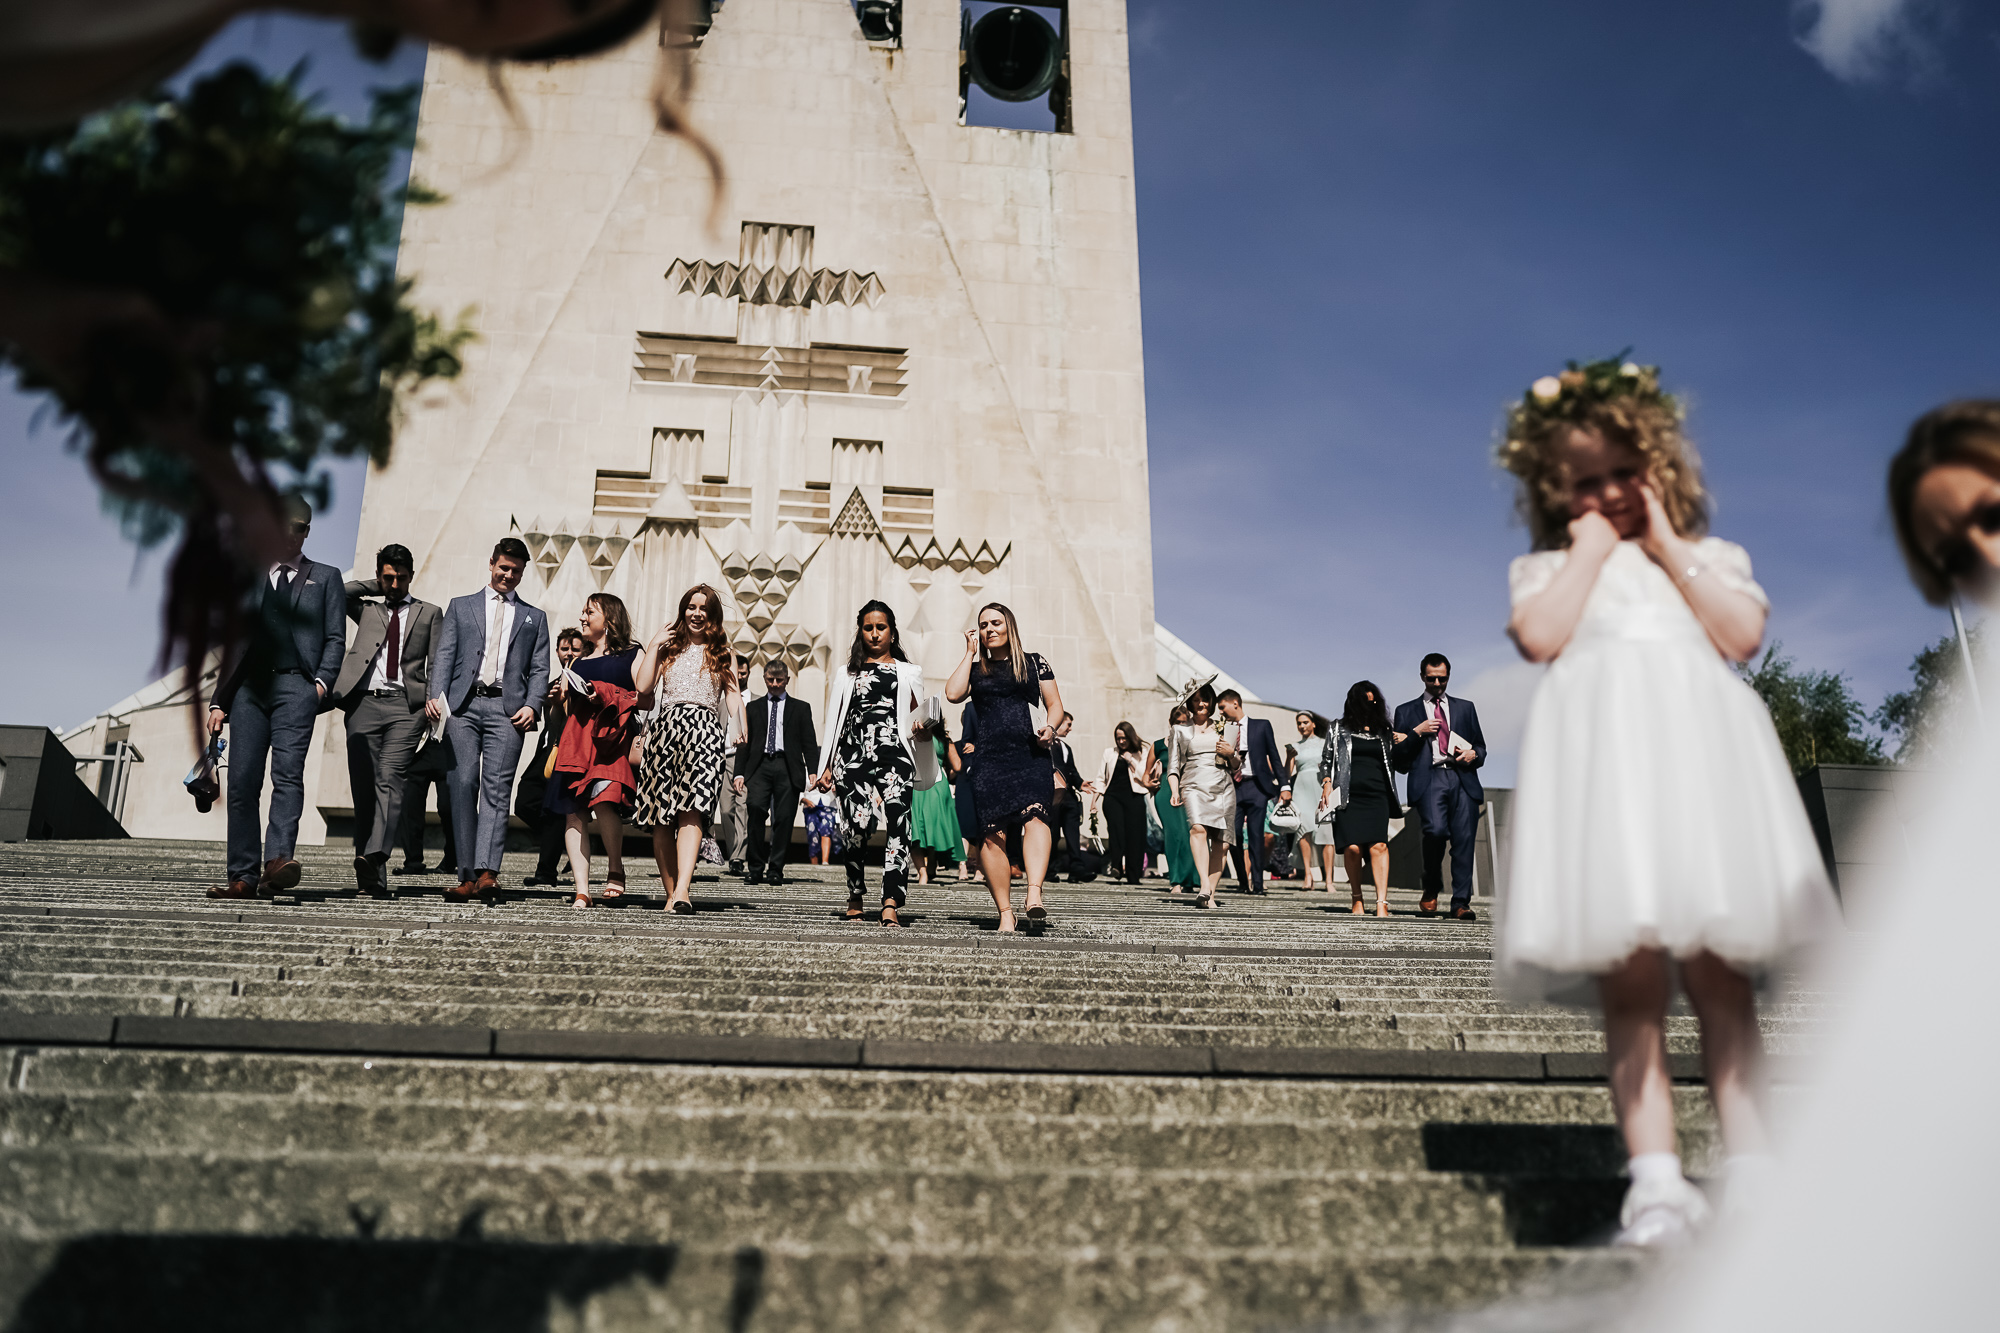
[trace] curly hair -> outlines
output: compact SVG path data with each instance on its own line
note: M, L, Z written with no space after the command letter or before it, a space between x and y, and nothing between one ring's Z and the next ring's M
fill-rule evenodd
M705 667L712 676L727 681L734 680L734 667L722 623L723 604L717 591L706 583L689 588L679 601L676 619L667 638L660 651L660 661L664 663L672 661L694 642L687 620L687 612L691 601L697 595L704 595L709 628L701 641L705 651Z
M1392 729L1382 690L1371 681L1363 680L1351 685L1345 700L1340 725L1350 732L1367 732L1379 736L1388 736Z
M1562 448L1572 431L1595 431L1611 442L1634 448L1645 460L1648 477L1678 535L1694 538L1707 532L1710 500L1703 483L1699 454L1684 432L1681 401L1660 389L1658 368L1610 359L1582 364L1572 361L1561 374L1538 379L1520 401L1510 405L1496 460L1517 479L1516 507L1536 550L1565 548L1569 544L1570 490Z
M1958 462L2000 477L2000 400L1962 400L1948 403L1920 417L1910 428L1904 444L1890 463L1887 479L1888 499L1897 542L1914 584L1928 603L1941 606L1947 602L1952 589L1951 573L1925 553L1914 536L1915 493L1919 483L1933 468Z

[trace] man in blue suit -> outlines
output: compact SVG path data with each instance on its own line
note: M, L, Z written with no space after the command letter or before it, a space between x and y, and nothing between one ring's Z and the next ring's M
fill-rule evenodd
M499 901L498 876L505 847L510 794L526 733L536 725L550 680L550 638L545 614L521 600L514 591L530 559L524 542L509 536L496 544L489 562L489 584L478 593L452 599L443 619L436 657L430 672L426 713L433 721L448 714L444 732L452 754L451 788L460 882L444 894L448 902Z
M345 653L345 591L340 570L304 557L302 551L313 513L304 500L288 496L283 502L286 550L255 582L248 605L246 639L230 654L208 713L207 728L212 736L229 725L227 886L207 890L208 898L267 898L296 887L303 873L294 853L304 802L304 770L316 716L328 708ZM268 823L260 835L260 808L267 760L270 768L271 796Z
M1467 921L1477 920L1470 904L1473 888L1476 833L1484 793L1477 772L1488 752L1473 703L1446 695L1451 666L1444 654L1430 653L1419 664L1425 695L1396 708L1392 728L1406 738L1391 749L1391 762L1398 771L1408 773L1408 799L1421 821L1423 860L1421 913L1434 916L1442 886L1442 860L1449 841L1452 864L1451 918Z
M1273 726L1267 720L1247 718L1240 692L1227 688L1217 696L1217 709L1232 727L1225 735L1235 749L1237 806L1237 836L1230 854L1241 892L1264 894L1264 829L1268 804L1288 781L1283 757L1276 747Z

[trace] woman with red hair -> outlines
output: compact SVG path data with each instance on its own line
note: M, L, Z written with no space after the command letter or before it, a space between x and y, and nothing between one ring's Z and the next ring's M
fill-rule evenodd
M702 841L718 800L729 720L741 718L740 694L722 625L722 603L715 589L703 583L688 590L680 600L676 620L662 627L641 652L631 674L637 691L656 695L657 710L645 736L635 822L652 828L655 858L668 896L666 910L677 915L692 915L691 884Z

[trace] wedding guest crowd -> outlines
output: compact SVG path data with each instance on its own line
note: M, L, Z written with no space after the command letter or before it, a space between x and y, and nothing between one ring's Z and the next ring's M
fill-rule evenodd
M692 914L694 869L712 832L746 885L780 885L803 803L808 859L845 866L848 920L865 917L864 864L881 844L882 925L902 925L911 883L984 876L1005 933L1018 929L1011 880L1025 879L1021 918L1046 926L1045 884L1058 874L1143 886L1156 849L1169 894L1193 890L1197 907L1213 909L1225 872L1244 893L1263 894L1267 877L1332 888L1336 847L1343 852L1358 914L1366 875L1386 916L1388 822L1402 814L1390 773L1411 771L1412 809L1424 820L1425 912L1434 911L1447 846L1453 866L1453 915L1468 915L1483 743L1471 703L1445 695L1450 666L1439 653L1424 659L1425 697L1402 706L1393 729L1374 685L1357 684L1337 725L1310 711L1295 715L1299 743L1279 748L1270 722L1249 716L1240 691L1194 681L1155 741L1125 720L1087 777L1067 740L1076 719L1063 709L1051 664L1024 647L1011 609L984 605L943 694L961 707L957 739L903 648L893 608L871 600L857 613L855 639L829 686L829 740L822 750L811 705L791 694L791 666L780 656L762 664L763 694L744 702L751 661L726 646L721 595L706 584L687 589L670 620L641 645L620 597L593 593L550 645L548 616L516 593L529 553L514 537L495 544L484 589L439 607L414 596L412 553L393 543L376 553L374 578L347 583L333 602L331 571L301 555L311 514L295 504L294 550L263 582L252 631L216 693L210 727L237 726L238 772L251 776L263 726L275 793L271 828L257 839L252 818L234 817L229 883L213 897L270 895L300 882L287 785L295 782L318 707L342 708L354 802L355 892L386 897L389 850L403 844L403 873L422 873L426 793L435 781L453 902L500 901L499 871L510 813L528 827L538 861L523 886L552 886L564 875L575 907L620 901L629 891L624 854L627 829L649 833L668 913ZM324 625L332 607L356 625L352 646ZM237 807L254 810L255 785L237 782Z

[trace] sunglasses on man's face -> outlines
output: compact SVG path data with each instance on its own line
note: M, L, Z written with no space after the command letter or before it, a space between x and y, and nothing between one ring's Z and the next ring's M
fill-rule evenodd
M1940 546L1934 558L1941 573L1951 582L1966 581L1981 571L1986 563L1985 557L1972 543L1967 534L1974 529L1988 537L2000 535L2000 500L1975 508L1969 517L1965 530Z
M309 531L310 527L309 523L294 521L288 525L291 535L306 535Z

